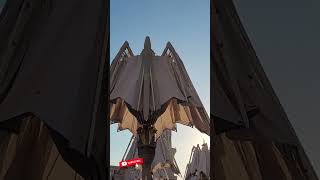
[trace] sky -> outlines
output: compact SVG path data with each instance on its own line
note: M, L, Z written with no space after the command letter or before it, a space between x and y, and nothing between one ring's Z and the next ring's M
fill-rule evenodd
M300 140L313 165L316 172L320 176L320 150L319 131L320 123L319 118L320 96L320 70L319 72L320 62L319 56L320 50L320 25L319 21L320 13L320 1L312 0L266 0L262 1L242 0L234 0L239 15L253 45L263 67L287 114L289 119L293 125Z
M210 11L209 0L201 0L199 1L191 0L111 0L110 15L110 56L112 61L124 42L128 41L131 48L136 56L140 54L143 48L145 37L150 36L152 48L157 55L161 55L168 41L170 41L181 58L206 110L209 115L210 103L210 22ZM190 156L191 150L193 145L202 144L204 141L210 144L209 136L201 133L197 130L189 127L178 125L177 132L172 132L172 146L178 150L175 157L183 176ZM132 134L128 131L117 132L117 125L112 125L110 132L110 164L117 165L121 160Z

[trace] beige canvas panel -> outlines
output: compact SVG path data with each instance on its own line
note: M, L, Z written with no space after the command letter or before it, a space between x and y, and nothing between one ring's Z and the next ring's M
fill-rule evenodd
M85 180L81 176L74 171L62 158L50 136L48 129L45 126L42 121L35 118L28 118L23 121L20 133L18 134L9 133L5 140L1 144L1 153L0 180L24 179L41 180L73 179L78 180Z
M139 126L138 122L134 116L133 116L127 109L126 114L122 120L121 123L119 123L118 129L119 131L127 129L129 130L135 135L137 134L137 130L140 125Z
M244 142L236 141L235 140L234 145L238 148L238 152L242 158L243 161L250 177L250 178L255 180L256 179L258 180L262 179L260 172L259 165L255 154L255 150L251 142L243 141ZM224 138L226 138L225 136Z
M110 103L110 120L115 123L119 123L118 125L118 129L119 131L127 129L135 135L137 134L137 130L139 126L138 122L135 116L133 116L130 112L122 99L117 99L116 102L116 104Z
M233 179L242 180L263 180L261 176L258 171L255 172L259 174L257 174L252 177L256 177L256 179L251 179L249 173L246 168L245 163L242 159L240 154L238 152L234 143L234 142L229 139L223 134L219 136L216 136L214 140L215 144L214 149L213 147L214 158L213 165L214 169L213 167L213 172L215 179L228 180L235 180ZM248 152L246 153L250 153L252 152Z
M154 126L157 131L156 134L156 138L159 138L163 131L167 129L176 130L176 123L178 123L189 126L193 126L195 121L200 131L205 132L203 133L209 134L210 129L207 121L207 117L201 109L192 107L185 106L178 104L176 99L172 99L167 103L169 103L164 113L159 116ZM123 130L127 129L135 135L137 134L137 129L141 126L138 122L135 116L131 114L126 105L122 99L118 98L115 104L110 103L110 120L115 123L119 123L118 130Z
M4 179L4 177L9 168L16 153L17 145L17 141L18 137L16 134L12 134L12 135L7 136L3 142L1 144L1 157L0 164L1 162L0 171L0 179Z
M283 171L286 178L284 179L289 180L293 180L292 176L286 163L285 160L284 160L282 155L278 149L274 144L272 144L272 148L275 158L276 156L277 162L280 166L282 172Z
M293 180L292 176L286 163L282 155L277 148L273 143L263 144L262 146L258 145L254 145L253 142L247 141L237 141L231 140L224 135L226 134L222 134L215 137L215 148L213 149L214 157L220 157L218 158L213 158L214 176L216 179L227 180L239 179L240 180L262 180L266 178L289 180ZM268 157L268 160L264 159Z

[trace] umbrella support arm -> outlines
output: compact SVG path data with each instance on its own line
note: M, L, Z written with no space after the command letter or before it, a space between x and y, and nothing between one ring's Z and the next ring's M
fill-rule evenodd
M144 126L139 128L138 131L138 137L139 135L138 144L138 156L144 159L144 163L142 167L142 180L152 180L151 167L155 154L156 145L155 136L156 130L150 125L146 125Z

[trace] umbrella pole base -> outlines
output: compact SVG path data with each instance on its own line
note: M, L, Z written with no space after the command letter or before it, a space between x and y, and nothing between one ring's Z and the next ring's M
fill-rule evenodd
M142 180L152 180L152 174L151 167L153 160L155 156L156 143L155 140L155 130L151 127L145 127L138 130L139 134L138 148L138 156L144 159L144 163L142 166Z
M144 159L144 163L142 167L142 179L145 180L152 180L152 176L151 167L155 154L155 146L154 146L143 145L138 148L138 152L139 156L143 158Z

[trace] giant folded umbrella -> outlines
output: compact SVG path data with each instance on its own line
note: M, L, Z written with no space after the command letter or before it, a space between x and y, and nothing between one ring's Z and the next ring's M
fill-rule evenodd
M207 144L205 143L204 143L201 149L199 145L195 146L193 146L190 156L190 159L188 164L187 165L184 177L184 179L189 180L193 180L191 179L198 180L205 180L210 179L210 152Z
M152 163L152 167L153 179L157 179L166 178L173 180L177 179L177 175L181 175L180 172L179 168L175 160L174 156L176 152L176 148L172 148L171 139L171 131L169 130L165 130L162 135L158 138L155 156ZM129 144L128 143L127 152L124 156L124 160L134 159L139 157L138 154L138 142L137 137L132 136L132 138ZM129 168L122 171L124 171L124 179L127 179L142 178L140 169L133 168Z
M144 124L153 124L157 132L158 138L164 129L175 129L175 123L180 123L186 125L195 125L196 128L209 135L210 130L208 117L197 93L187 73L181 60L170 43L168 43L162 55L157 57L151 49L150 39L146 37L145 46L141 55L134 56L127 42L122 47L112 63L110 74L110 101L112 102L111 117L111 121L120 123L120 129L129 129L133 134L137 134L137 128Z
M107 133L104 119L106 113L106 102L101 100L105 95L106 73L108 69L106 64L108 43L108 1L96 0L58 0L54 1L30 0L8 0L1 13L0 20L0 100L1 166L0 178L9 179L65 179L76 178L105 179Z
M212 98L213 102L212 115L214 122L216 136L214 138L215 145L213 149L214 161L214 169L213 175L216 180L242 179L244 180L273 179L314 180L318 179L277 97L253 49L241 23L234 6L232 0L216 0L212 5L212 21L214 34L212 41L212 78L213 91Z
M174 157L177 151L176 149L172 147L171 136L172 138L172 132L169 130L165 130L157 142L157 148L156 146L155 156L153 161L152 166L153 177L158 179L162 177L167 178L171 180L176 180L177 178L176 174L177 175L181 176L181 174L178 166Z
M194 126L203 133L210 134L209 118L192 83L180 58L169 42L161 56L156 56L151 47L151 43L148 36L145 41L144 48L140 55L134 56L127 42L126 41L113 61L111 65L110 76L110 120L115 123L119 123L119 130L128 129L134 134L137 135L141 145L144 145L139 152L145 159L146 163L144 169L150 168L155 149L155 139L158 138L165 129L174 130L177 122L185 125Z

